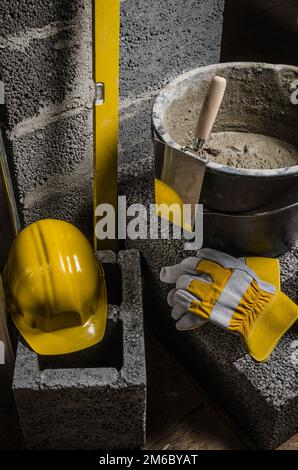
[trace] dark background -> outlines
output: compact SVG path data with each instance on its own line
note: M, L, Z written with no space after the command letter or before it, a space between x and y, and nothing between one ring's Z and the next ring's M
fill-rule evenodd
M221 62L238 61L250 61L274 63L298 65L298 0L226 0L222 46Z

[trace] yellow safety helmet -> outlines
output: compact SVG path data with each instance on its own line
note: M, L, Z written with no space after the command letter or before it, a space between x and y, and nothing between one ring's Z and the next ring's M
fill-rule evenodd
M85 236L72 224L59 220L45 219L33 223L20 232L12 245L3 275L8 310L17 328L32 349L40 355L53 355L70 353L90 347L101 341L105 332L107 313L107 300L105 280L102 267L95 259L92 248Z

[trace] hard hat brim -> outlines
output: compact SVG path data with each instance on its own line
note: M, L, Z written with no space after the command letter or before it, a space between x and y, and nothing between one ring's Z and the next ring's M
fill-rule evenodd
M105 333L107 318L107 295L105 279L102 275L100 285L99 300L97 310L84 325L61 329L51 332L46 332L28 327L23 321L23 317L15 313L11 315L15 325L32 350L39 355L61 355L76 352L93 346L100 342L103 338Z

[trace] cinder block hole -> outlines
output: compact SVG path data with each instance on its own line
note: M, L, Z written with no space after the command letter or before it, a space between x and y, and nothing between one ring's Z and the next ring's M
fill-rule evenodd
M49 369L67 369L98 368L115 368L119 371L123 366L123 324L121 320L108 319L105 336L101 342L90 348L84 350L69 354L54 356L38 356L38 360L40 371L43 371Z
M104 263L103 268L105 273L107 290L108 304L120 306L122 302L122 280L121 271L119 265L115 263Z

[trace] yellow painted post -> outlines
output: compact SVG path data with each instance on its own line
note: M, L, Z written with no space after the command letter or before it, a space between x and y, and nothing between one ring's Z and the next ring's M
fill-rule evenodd
M117 207L117 195L118 119L119 81L119 41L120 19L120 0L94 0L94 78L96 86L96 98L94 106L94 229L96 224L95 209L101 203L111 204L115 209L115 214ZM98 241L94 232L94 243L95 249L107 249L116 249L117 241L109 240Z

